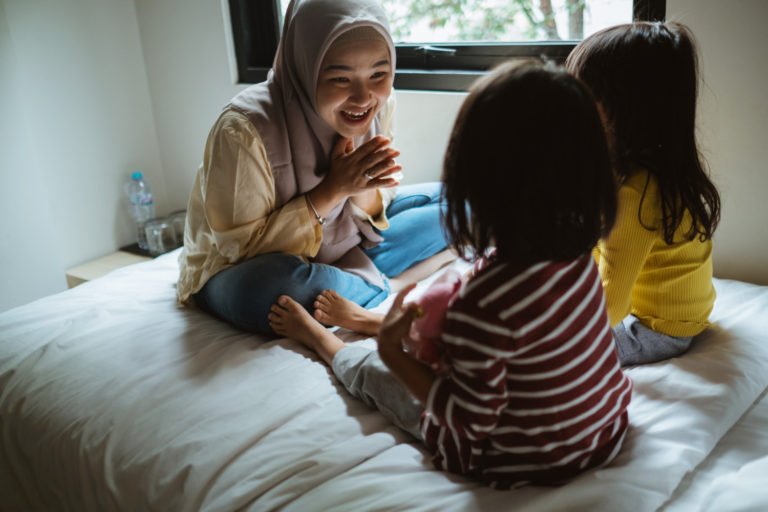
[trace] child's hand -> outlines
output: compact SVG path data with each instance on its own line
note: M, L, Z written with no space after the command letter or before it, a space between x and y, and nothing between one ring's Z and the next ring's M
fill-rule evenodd
M401 290L397 295L392 306L383 321L380 330L378 342L378 347L380 354L385 355L395 352L402 352L403 348L402 341L408 334L412 322L419 315L420 307L413 303L403 304L405 298L409 292L413 290L416 284L412 283Z

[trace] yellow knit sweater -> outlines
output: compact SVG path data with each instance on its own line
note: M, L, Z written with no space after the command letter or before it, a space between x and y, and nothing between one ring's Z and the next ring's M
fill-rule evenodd
M595 254L604 288L610 322L615 326L630 313L636 316L643 324L657 332L673 336L695 336L708 327L708 318L715 300L715 292L712 282L711 241L687 240L683 236L692 222L688 213L676 232L673 245L667 245L663 238L659 194L656 180L645 171L635 172L620 188L618 212L615 226L608 238L599 242ZM639 219L638 214L646 183L647 187ZM641 217L643 225L655 227L651 232L640 224Z

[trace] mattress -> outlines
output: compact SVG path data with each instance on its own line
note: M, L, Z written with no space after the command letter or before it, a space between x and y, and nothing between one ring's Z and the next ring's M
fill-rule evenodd
M271 340L235 329L197 310L176 307L174 289L178 268L174 252L0 314L0 510L211 510L342 510L569 510L768 510L768 407L764 393L768 385L768 288L738 281L715 280L718 296L712 316L714 326L695 340L693 348L681 358L626 370L636 384L629 411L631 425L621 453L610 466L588 472L562 487L526 487L511 491L496 491L459 476L436 471L421 446L378 413L348 394L316 356L292 339ZM376 341L348 332L337 332L346 341L373 349ZM421 282L415 293L421 293L432 278ZM377 308L386 311L392 298Z
M694 471L686 476L668 502L662 509L666 512L709 511L714 512L723 510L736 511L768 511L768 393L763 392L762 396L726 434L703 462Z

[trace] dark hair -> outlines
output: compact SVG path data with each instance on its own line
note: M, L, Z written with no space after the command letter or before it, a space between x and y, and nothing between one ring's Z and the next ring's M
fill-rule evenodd
M685 26L677 23L637 22L609 28L596 33L582 41L567 58L566 67L589 86L603 109L612 157L617 174L624 179L639 168L644 168L657 179L661 201L662 227L665 241L671 245L675 233L689 211L693 222L685 238L692 240L698 236L701 241L712 238L720 217L720 199L716 188L705 172L695 135L697 92L697 55L693 36ZM650 231L659 226L645 226L638 211L639 221Z
M528 63L521 65L507 62L476 82L460 110L449 141L443 169L444 193L447 205L444 223L456 249L463 255L468 247L478 256L494 245L500 258L522 264L546 260L570 260L589 252L599 239L610 231L616 214L616 183L612 173L605 135L593 97L586 86L573 76L555 67Z

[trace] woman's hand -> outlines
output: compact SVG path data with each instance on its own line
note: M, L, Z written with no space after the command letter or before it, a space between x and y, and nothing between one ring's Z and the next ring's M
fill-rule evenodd
M399 151L390 146L391 140L382 136L377 136L353 150L352 139L343 137L337 142L332 153L330 169L322 185L332 190L344 198L358 195L380 187L386 188L395 186L400 183L392 175L398 172L403 168L393 160L400 155Z
M388 145L392 142L384 136L376 136L356 149L354 149L352 139L341 137L333 149L329 172L321 183L306 194L310 202L319 215L325 216L339 203L351 197L361 197L359 202L368 205L377 199L376 188L387 188L396 186L400 183L393 175L403 168L393 160L401 153Z

